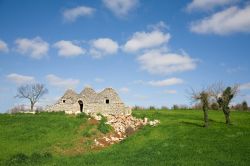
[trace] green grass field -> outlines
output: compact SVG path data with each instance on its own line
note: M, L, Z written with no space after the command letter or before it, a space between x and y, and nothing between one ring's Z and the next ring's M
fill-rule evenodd
M102 134L97 130L97 126L88 122L86 118L82 118L56 113L45 113L34 115L20 114L14 115L0 114L0 165L56 165L60 166L65 165L131 165L207 165L224 165L228 166L233 165L237 166L242 165L250 165L250 112L232 112L231 117L232 125L228 126L224 124L224 116L222 112L214 111L209 111L209 128L203 128L203 112L199 111L167 111L159 110L157 111L134 111L133 114L138 117L147 117L151 119L159 119L162 123L156 127L145 126L133 135L118 144L99 150L94 150L90 148L93 143L94 137Z

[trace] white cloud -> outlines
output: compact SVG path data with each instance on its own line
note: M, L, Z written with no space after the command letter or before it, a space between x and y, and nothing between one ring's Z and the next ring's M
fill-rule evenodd
M79 46L75 44L70 41L61 40L61 41L56 42L54 45L54 47L59 48L58 53L60 56L69 57L77 56L85 53L85 50Z
M105 80L101 78L95 78L94 81L98 83L104 82Z
M7 43L6 43L2 40L0 40L0 52L4 52L7 53L9 51Z
M233 7L228 8L222 11L216 13L211 16L198 21L192 22L190 28L191 31L196 33L203 34L215 34L224 35L239 32L244 32L249 33L250 31L250 5L249 5L244 8L239 8L235 6Z
M63 13L64 18L66 21L73 22L78 18L82 16L90 16L94 14L95 10L95 9L90 7L84 6L79 6L77 7L65 10Z
M156 31L160 31L165 29L169 29L168 25L163 21L159 21L157 24L153 24L148 26L148 28L153 30Z
M119 17L123 17L125 16L135 8L136 8L139 3L139 0L103 0L104 5L110 10L117 16Z
M138 57L138 61L141 66L141 70L145 70L152 74L171 74L173 73L186 71L195 69L196 67L196 60L193 59L187 55L183 55L172 53L165 53L158 50L151 50Z
M80 81L78 79L74 79L68 78L70 79L64 79L57 76L53 74L50 74L46 76L46 78L50 85L51 84L53 86L65 88L69 88L73 89L74 88L78 85Z
M91 42L90 55L94 57L95 58L100 58L106 55L111 55L117 53L118 49L119 49L119 45L117 44L118 43L109 38L100 38L95 40L94 40Z
M182 84L184 81L182 79L176 78L168 78L168 79L157 81L149 81L148 84L154 86L161 87L165 86L169 86L178 84Z
M26 54L31 57L36 59L40 59L45 55L46 55L49 49L49 44L41 39L40 37L36 37L32 39L23 38L17 39L15 42L17 46L16 48L17 52L21 53L22 54Z
M250 81L249 83L241 84L240 87L241 90L250 90Z
M126 87L123 87L119 89L119 92L126 94L130 92L130 89Z
M235 3L239 1L240 0L193 0L192 2L188 4L187 9L187 11L202 10L206 10L204 11L210 10L216 7L221 6L229 5Z
M167 94L176 94L178 92L175 90L165 90L164 93Z
M157 30L150 32L138 32L134 33L132 37L126 42L124 46L124 50L127 52L135 52L140 50L143 49L156 47L168 42L170 38L170 34L169 33L165 33L161 31Z
M31 76L27 76L14 73L12 73L6 76L8 80L9 80L17 84L26 84L30 83L35 82L35 78Z

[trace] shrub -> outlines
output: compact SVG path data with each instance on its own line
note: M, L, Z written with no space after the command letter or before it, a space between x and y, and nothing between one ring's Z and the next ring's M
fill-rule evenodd
M102 115L102 119L100 120L100 124L99 122L97 129L98 127L98 130L105 134L111 131L112 129L112 127L110 125L106 124L107 120L102 114L101 117Z
M40 163L45 160L52 158L52 157L51 153L46 152L44 153L35 153L37 152L34 153L30 156L28 156L22 153L20 153L13 155L10 159L5 162L5 165L13 166L18 165L16 166L23 165L37 165L33 163ZM31 164L32 163L34 164Z
M85 137L90 137L95 134L95 130L94 132L92 129L93 126L88 126L88 127L84 129L86 130L84 130L82 135Z
M8 161L7 159L6 165L15 165L24 164L28 162L29 158L28 156L22 153L20 153L13 155Z
M90 116L83 112L82 112L75 117L80 118L85 118L86 119L90 117Z

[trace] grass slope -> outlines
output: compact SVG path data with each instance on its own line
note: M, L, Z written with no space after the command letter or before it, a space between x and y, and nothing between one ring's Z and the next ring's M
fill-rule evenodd
M138 132L120 143L98 151L89 149L93 136L86 134L85 129L94 128L84 119L58 114L20 115L0 115L0 164L8 164L12 156L21 152L29 157L23 165L228 165L250 165L250 112L233 112L231 116L233 125L228 127L224 123L224 116L222 112L214 111L209 111L209 128L203 128L203 113L199 111L134 111L133 114L138 117L147 117L151 119L158 119L162 122L159 126L155 127L146 126ZM52 157L39 157L46 152L52 154ZM72 153L77 150L84 148L83 153ZM99 135L98 131L94 130L94 136ZM79 142L82 137L89 139ZM39 160L35 161L34 156L38 156ZM22 161L17 164L22 165ZM56 150L56 147L61 150Z

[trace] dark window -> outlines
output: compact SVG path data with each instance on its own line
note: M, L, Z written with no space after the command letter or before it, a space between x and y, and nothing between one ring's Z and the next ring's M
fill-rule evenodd
M67 100L63 100L63 103L67 102L65 101Z
M109 99L106 99L106 104L109 104Z

